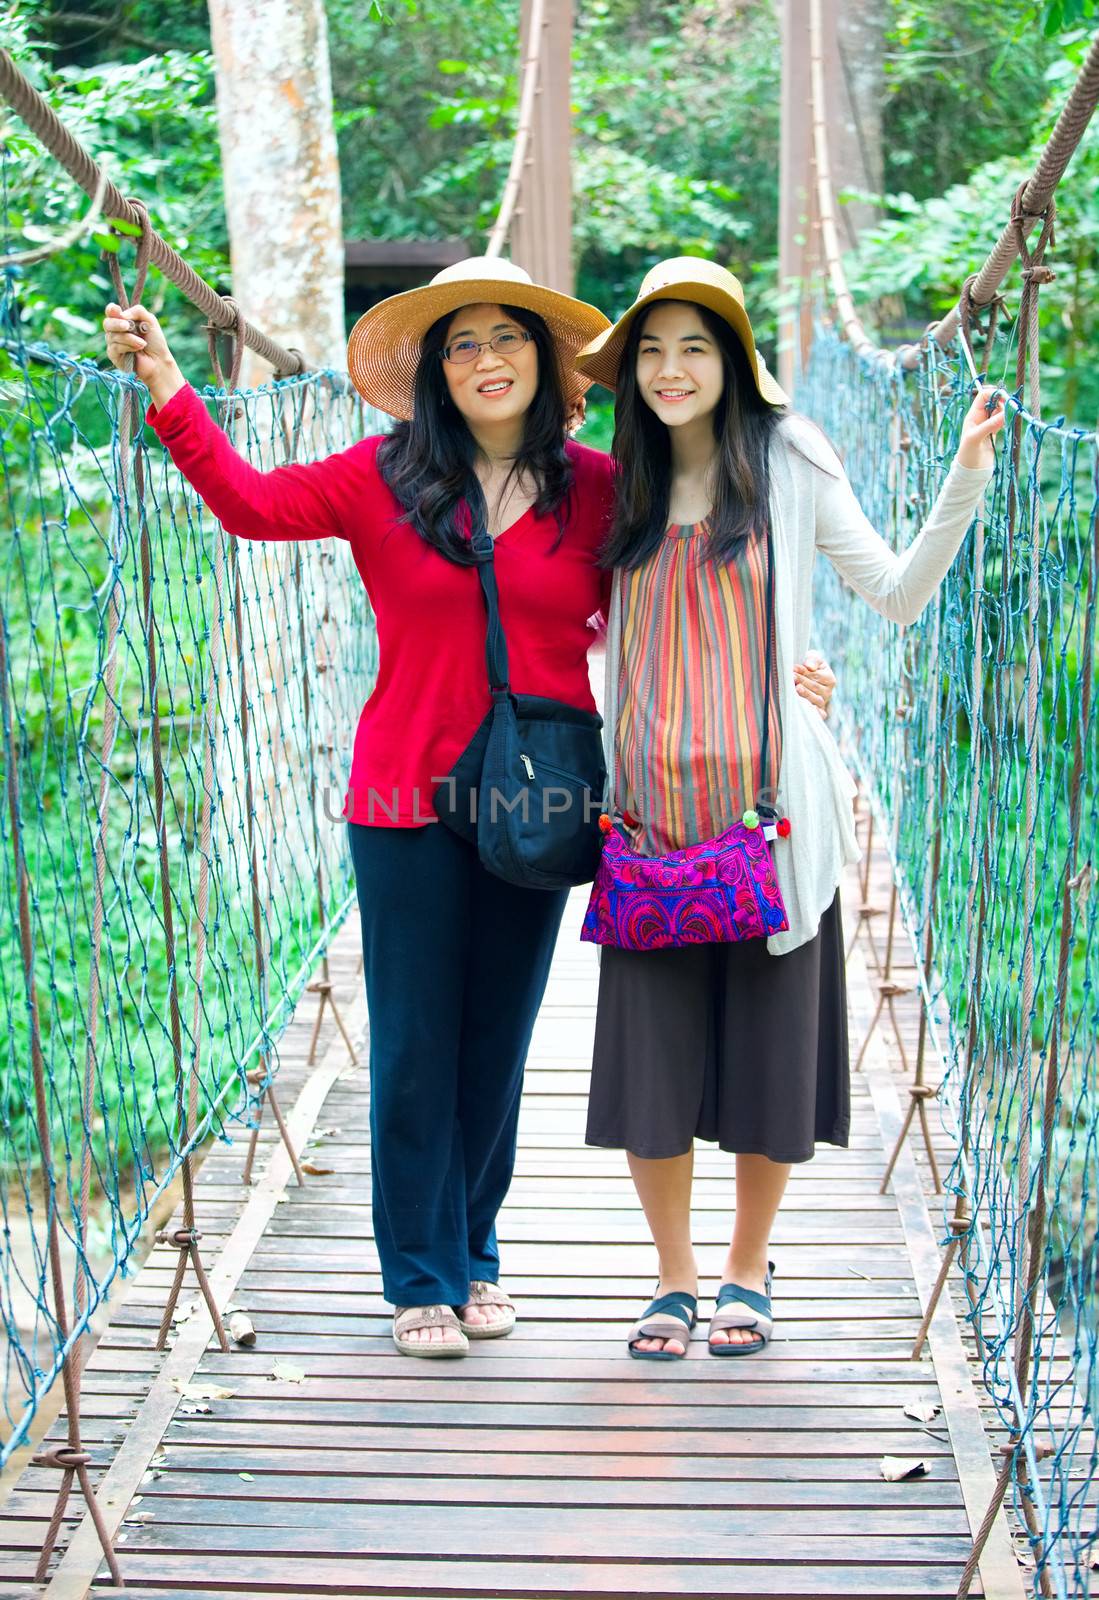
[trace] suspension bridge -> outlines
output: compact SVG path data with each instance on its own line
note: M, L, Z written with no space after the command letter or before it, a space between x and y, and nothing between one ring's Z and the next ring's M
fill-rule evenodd
M28 341L18 305L25 260L4 263L0 466L12 542L0 585L0 672L5 798L0 827L0 989L6 1054L0 1074L0 1175L6 1496L0 1504L0 1594L560 1596L1085 1596L1099 1541L1096 1229L1098 927L1092 886L1099 787L1094 691L1099 472L1096 432L1042 415L1037 303L1051 267L1055 190L1099 100L1096 40L1037 168L1005 203L1004 231L946 316L916 346L884 351L865 330L846 286L837 232L820 0L804 7L813 165L805 312L787 325L797 404L830 432L873 524L899 545L935 499L977 371L1006 376L1011 416L992 489L939 598L914 628L894 630L821 571L818 642L837 667L839 732L859 785L864 864L844 887L855 1067L852 1144L795 1171L775 1236L778 1337L763 1356L716 1373L699 1340L683 1364L651 1369L624 1360L623 1333L651 1284L651 1255L622 1160L581 1141L596 979L571 906L530 1056L517 1176L500 1223L506 1277L521 1310L517 1332L440 1371L393 1351L370 1228L365 1016L349 864L336 817L357 714L376 668L376 639L346 550L230 541L139 425L145 398L136 380ZM338 371L312 371L197 277L64 129L3 52L0 94L135 249L128 282L110 253L119 302L136 301L152 265L181 285L209 319L215 380L205 400L257 464L321 456L381 427ZM518 134L491 249L508 246L545 280L562 270L553 206L568 189L552 166L563 75L559 9L527 0ZM729 1162L699 1152L695 1234L713 1265L728 1228ZM246 344L274 365L277 382L251 391L235 383ZM227 378L218 363L216 329L235 344Z

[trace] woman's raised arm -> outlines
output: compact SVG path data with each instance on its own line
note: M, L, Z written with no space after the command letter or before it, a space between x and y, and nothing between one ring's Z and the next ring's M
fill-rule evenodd
M149 389L154 404L147 419L168 449L177 466L230 534L251 539L292 540L350 536L333 505L334 465L341 457L260 471L244 459L212 418L176 363L157 318L140 304L124 310L113 303L107 305L103 323L108 358L123 371L130 371L128 357L135 357L134 373Z
M812 454L827 456L816 491L816 542L857 594L888 619L907 626L917 621L951 566L994 466L993 435L1004 426L1003 395L985 387L976 396L964 420L957 455L924 524L906 549L895 554L868 521L832 449L814 429Z

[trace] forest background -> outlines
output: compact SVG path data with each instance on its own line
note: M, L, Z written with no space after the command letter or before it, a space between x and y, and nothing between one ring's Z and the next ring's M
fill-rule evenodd
M573 177L576 292L616 315L649 265L668 253L712 254L741 276L765 349L774 339L779 299L777 276L780 72L778 8L769 0L575 0ZM1030 171L1087 48L1098 0L882 0L881 123L862 133L880 144L878 219L846 261L849 279L870 328L887 341L913 336L949 307L1002 228L1017 184ZM326 0L346 239L461 238L479 252L499 203L517 117L517 0ZM117 186L148 204L155 227L224 293L231 290L209 21L205 0L15 0L4 20L7 47L79 139L107 159ZM1055 282L1042 293L1045 413L1092 426L1099 411L1099 371L1089 357L1099 343L1099 123L1094 120L1059 189ZM110 288L95 238L89 238L30 271L20 303L26 337L99 358L98 318ZM20 164L17 188L5 197L9 240L29 245L54 236L82 208L72 184L10 117L3 137ZM198 317L155 272L149 298L170 320L174 341L197 382L209 371Z

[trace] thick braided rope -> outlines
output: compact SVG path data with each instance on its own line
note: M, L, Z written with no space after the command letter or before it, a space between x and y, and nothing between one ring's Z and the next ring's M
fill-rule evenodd
M1023 215L1025 232L1029 233L1036 221L1044 216L1053 194L1099 103L1099 38L1097 34L1079 76L1032 174L1021 190L1018 209ZM972 282L970 293L973 306L980 307L991 303L1018 252L1018 230L1014 213ZM932 328L930 336L944 348L953 338L960 320L960 302ZM916 357L910 348L898 353L903 366L910 368L916 366Z
M107 216L122 219L137 227L143 221L138 211L104 175L101 168L68 130L39 93L22 74L7 51L0 49L0 95L90 197L102 192L102 204ZM221 296L203 279L153 230L149 230L149 258L219 329L235 333L238 327L246 345L274 367L278 375L290 375L307 369L300 352L286 349L226 307Z

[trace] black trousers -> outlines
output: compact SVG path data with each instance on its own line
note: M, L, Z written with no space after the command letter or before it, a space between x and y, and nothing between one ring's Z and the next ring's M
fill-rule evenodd
M348 825L363 932L364 969L369 1009L373 1219L386 1299L397 1305L464 1304L472 1280L496 1281L500 1271L494 1222L512 1179L524 1064L536 1015L541 1002L568 893L518 888L492 876L482 866L475 849L439 822L415 829Z

